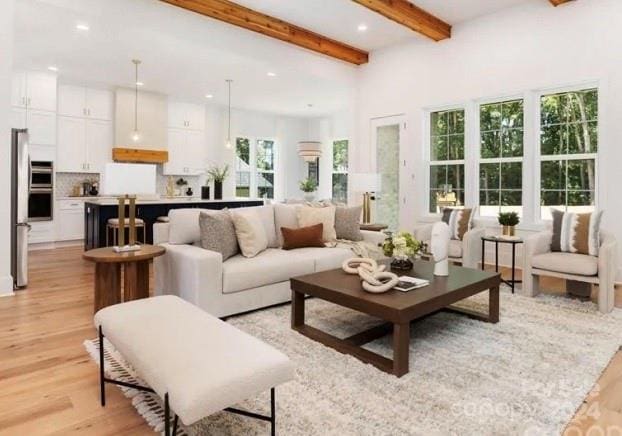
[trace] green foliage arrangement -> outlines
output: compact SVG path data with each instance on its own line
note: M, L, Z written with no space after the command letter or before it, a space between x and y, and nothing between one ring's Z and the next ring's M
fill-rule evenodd
M316 181L310 178L309 178L302 180L299 182L299 186L301 191L307 193L311 193L316 191L317 189L317 185Z
M388 235L382 246L385 256L405 259L414 257L422 248L422 243L415 238L410 232L402 231L397 233Z
M222 183L228 177L229 171L229 166L228 164L221 167L214 165L207 169L207 173L208 177L206 183L213 181L217 183Z
M500 225L507 226L515 226L520 223L520 219L517 212L500 212L498 216L498 221Z

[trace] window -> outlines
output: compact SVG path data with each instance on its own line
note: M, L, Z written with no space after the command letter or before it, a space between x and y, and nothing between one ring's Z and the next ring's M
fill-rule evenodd
M429 212L438 213L443 206L464 206L464 171L465 115L465 111L461 109L431 113L430 120L431 124L430 133L430 191Z
M236 197L243 197L274 198L275 174L275 141L266 139L253 139L239 136L236 140Z
M332 196L333 200L343 203L347 203L348 187L348 150L349 140L337 140L333 142L333 162L332 185Z
M480 175L479 192L480 216L497 216L499 212L508 212L513 211L522 215L522 168L524 133L524 116L523 99L507 101L480 105L480 160L479 171Z
M596 155L598 147L598 92L595 88L578 91L543 95L540 100L540 191L541 219L551 219L550 207L573 212L588 212L594 210L596 185Z

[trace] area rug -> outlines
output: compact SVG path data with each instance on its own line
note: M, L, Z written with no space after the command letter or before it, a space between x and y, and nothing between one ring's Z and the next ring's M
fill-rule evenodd
M229 319L230 323L282 351L292 359L296 368L296 380L277 388L277 432L282 435L532 435L560 434L593 387L596 381L622 343L622 311L617 309L608 315L600 314L594 304L547 295L529 299L502 289L500 323L488 324L455 314L440 313L415 323L411 326L410 372L399 379L349 356L341 354L290 330L290 306L277 307ZM376 319L315 299L307 300L307 323L344 337L377 324ZM180 429L179 434L239 435L270 434L266 423L223 412L211 416L188 428ZM152 395L125 389L140 414L159 432L163 429L161 402ZM106 369L112 377L137 382L139 378L119 354L109 347L106 357ZM269 413L269 396L268 392L236 406L262 413ZM365 347L391 358L391 342L388 336ZM462 307L485 311L487 306L487 293L463 301ZM86 348L97 363L97 340L85 341Z

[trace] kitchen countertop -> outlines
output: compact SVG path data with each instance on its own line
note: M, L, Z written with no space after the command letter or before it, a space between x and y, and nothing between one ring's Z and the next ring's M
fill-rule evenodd
M157 199L137 199L136 204L144 205L149 204L168 204L191 203L210 203L235 202L263 201L261 199L241 198L233 198L218 200L204 200L198 197L188 197L184 198L178 197L169 198L164 197ZM87 202L92 204L103 205L117 205L118 203L117 199L109 197L107 198L98 198L88 199Z

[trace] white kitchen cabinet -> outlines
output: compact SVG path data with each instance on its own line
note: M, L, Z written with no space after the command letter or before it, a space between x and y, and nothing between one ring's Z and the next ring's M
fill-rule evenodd
M113 114L113 97L111 92L106 90L86 88L77 86L67 85L60 85L58 95L58 111L59 115L66 116L95 119L111 121Z
M27 126L27 113L26 109L16 107L12 107L10 114L10 127L18 129L25 129Z
M56 165L56 171L61 172L82 172L85 170L86 156L86 133L85 120L78 118L58 116L58 141Z
M57 217L56 234L56 241L68 241L84 239L84 199L73 199L67 200L63 199L56 202Z
M32 110L28 109L26 115L26 127L28 128L29 136L29 143L32 144L52 146L56 144L56 129L57 125L56 118L56 113L45 111Z
M12 81L11 104L14 107L18 107L25 108L27 103L26 73L20 72L15 72L12 76Z
M58 116L58 141L56 165L57 171L64 172L101 173L106 162L112 161L112 123L108 121L93 120L73 117Z
M172 102L168 104L168 120L169 128L175 128L187 130L205 130L205 110L204 106L192 104L176 102Z
M107 162L112 162L112 154L113 132L112 125L110 121L90 120L86 120L86 140L85 144L86 152L86 172L93 173L102 173Z
M168 129L168 147L169 161L163 167L163 175L200 175L205 171L205 167L207 155L206 150L206 144L204 132L178 129Z
M56 112L57 108L57 79L55 75L43 73L28 72L26 75L26 104L29 109L52 112Z
M53 242L56 238L56 230L55 221L35 221L28 223L32 226L28 234L28 240L29 244Z

